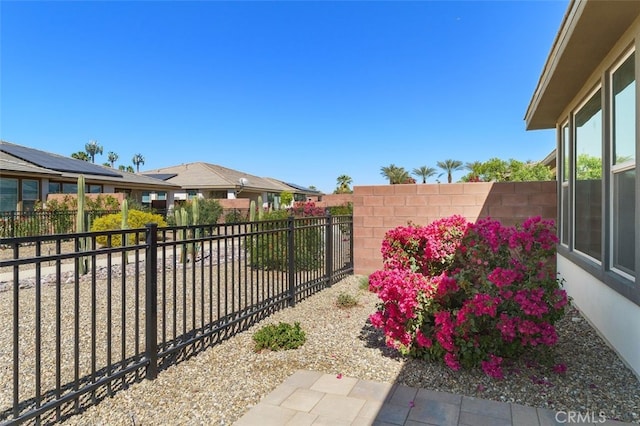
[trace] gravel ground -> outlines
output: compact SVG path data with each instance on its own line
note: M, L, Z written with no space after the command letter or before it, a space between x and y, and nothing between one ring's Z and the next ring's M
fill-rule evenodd
M532 361L521 361L512 365L505 380L494 380L477 371L453 372L439 364L403 358L393 351L385 347L382 334L369 325L367 318L375 310L376 296L360 288L361 277L352 276L290 308L284 309L232 338L161 372L156 380L139 382L68 419L64 424L77 425L102 425L211 424L230 425L299 368L375 381L392 382L490 399L558 410L603 411L608 418L640 423L640 382L576 311L572 310L558 323L559 341L555 349L555 361L567 364L567 372L559 375ZM298 350L254 353L252 334L264 324L299 321L307 336L307 342ZM342 292L357 297L358 305L351 308L338 308L335 301ZM2 358L9 354L1 352Z

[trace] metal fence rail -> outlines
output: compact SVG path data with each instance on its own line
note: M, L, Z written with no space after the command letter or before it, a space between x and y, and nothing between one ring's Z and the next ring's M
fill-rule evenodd
M280 309L292 305L353 272L352 216L327 216L221 225L158 228L155 224L134 230L2 239L1 244L12 258L0 260L0 317L12 319L12 324L0 330L0 359L6 363L0 371L0 386L7 390L0 394L0 423L19 423L32 419L37 424L61 421L136 381L155 378L159 371L231 336Z

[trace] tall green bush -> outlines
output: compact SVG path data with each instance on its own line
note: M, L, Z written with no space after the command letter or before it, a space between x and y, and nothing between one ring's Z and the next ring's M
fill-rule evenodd
M324 258L324 250L323 227L318 225L324 221L324 216L306 216L305 212L318 213L316 209L293 209L268 211L264 212L262 221L256 222L258 234L247 240L246 248L250 259L250 263L253 268L284 271L288 269L288 244L287 219L291 214L296 218L294 234L294 262L296 270L314 270L323 266Z

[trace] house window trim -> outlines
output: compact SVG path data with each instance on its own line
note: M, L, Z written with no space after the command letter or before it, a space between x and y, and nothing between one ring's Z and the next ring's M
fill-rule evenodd
M573 200L572 196L573 188L570 184L572 173L571 153L572 149L572 124L568 118L562 122L559 128L560 150L560 155L557 155L557 167L556 165L558 180L558 207L559 205L558 217L560 226L558 226L558 236L559 244L567 248L572 247L572 231L573 227L572 222ZM566 186L567 191L566 195L567 201L567 218L566 222L564 221L563 200L564 202L563 190ZM567 229L567 242L563 243L563 237L565 226ZM568 168L566 182L565 179L565 168ZM565 162L565 156L569 156L569 162ZM568 149L565 153L565 141ZM565 136L565 127L567 131Z

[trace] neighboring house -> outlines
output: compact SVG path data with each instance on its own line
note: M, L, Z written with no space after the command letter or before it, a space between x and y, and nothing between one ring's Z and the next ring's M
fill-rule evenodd
M196 196L207 199L238 199L242 198L254 200L261 196L264 204L268 205L278 201L281 192L288 191L293 194L295 200L306 200L308 195L317 195L319 192L298 186L294 186L275 179L258 177L247 173L204 162L197 162L144 171L143 174L178 186L183 189L174 192L173 196L176 201L188 200Z
M129 173L111 168L3 141L0 141L0 211L29 211L34 209L37 202L46 202L48 194L77 194L77 178L84 174L87 193L125 193L130 197L144 204L152 205L157 208L164 209L168 203L173 204L170 194L178 187L170 183L137 174Z
M557 166L556 149L554 148L541 162L541 163L549 168L552 174L554 180L557 176Z
M640 257L639 179L636 170L636 160L640 147L637 122L640 109L637 84L640 68L640 58L636 51L640 41L640 1L590 1L571 1L527 110L525 118L528 130L556 128L557 132L558 219L559 223L558 270L574 303L635 373L640 377L640 286L637 279Z

